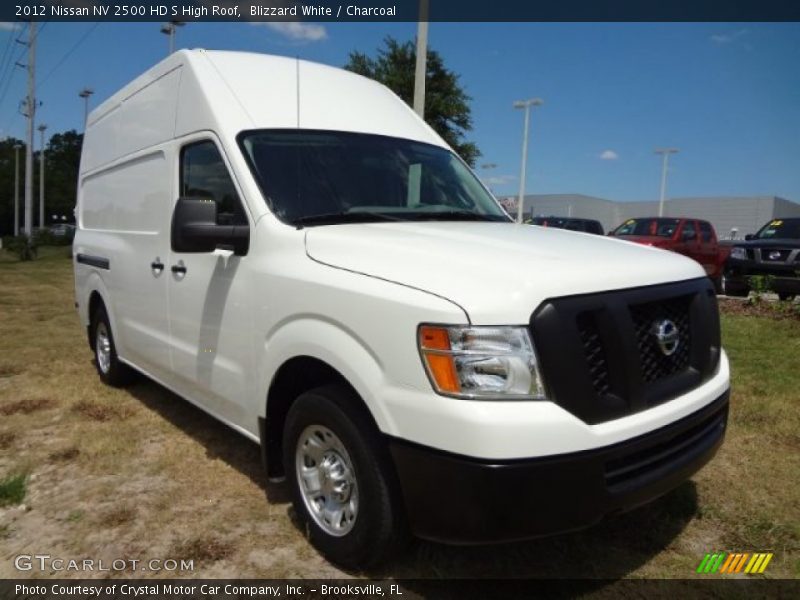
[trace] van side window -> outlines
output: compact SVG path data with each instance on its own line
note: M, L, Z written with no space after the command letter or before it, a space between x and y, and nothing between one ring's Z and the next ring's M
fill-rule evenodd
M184 197L191 197L213 199L217 205L217 225L247 225L248 223L243 207L226 166L215 144L211 141L202 141L185 146L182 150L181 157L180 176L181 180L180 195Z
M705 221L700 221L699 224L700 225L701 237L702 242L707 243L712 242L712 231L711 227L709 223Z
M682 235L685 240L697 240L697 235L694 221L686 221L683 227Z

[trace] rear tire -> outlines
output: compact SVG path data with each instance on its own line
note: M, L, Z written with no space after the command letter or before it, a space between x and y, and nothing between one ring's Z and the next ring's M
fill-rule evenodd
M299 396L290 408L284 429L283 450L285 473L292 489L294 508L313 545L332 562L347 568L362 569L384 562L404 547L408 538L402 506L387 450L373 422L365 412L353 392L341 385L329 385L314 389Z
M796 298L796 294L790 293L779 293L778 296L780 301L792 301Z
M115 387L124 387L132 383L135 377L134 371L120 361L117 354L109 318L105 308L102 304L95 310L91 323L91 334L92 345L95 357L94 363L101 380L106 384Z

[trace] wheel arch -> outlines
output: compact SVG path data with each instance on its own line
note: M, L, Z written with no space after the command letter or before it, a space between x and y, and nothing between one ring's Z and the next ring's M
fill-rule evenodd
M350 391L354 404L351 409L361 412L368 418L378 432L380 429L373 414L362 395L340 371L320 358L308 355L299 355L288 359L277 369L268 389L264 416L259 416L259 434L261 442L262 459L269 478L280 478L284 476L282 443L284 427L289 410L297 398L303 393L325 385L340 385Z
M102 280L97 274L93 273L90 277L87 287L87 294L84 301L79 304L86 307L86 312L81 317L86 328L87 334L87 339L91 348L95 347L92 337L91 325L94 313L101 304L104 307L108 316L111 326L113 335L118 338L118 329L110 302L110 297L106 288Z

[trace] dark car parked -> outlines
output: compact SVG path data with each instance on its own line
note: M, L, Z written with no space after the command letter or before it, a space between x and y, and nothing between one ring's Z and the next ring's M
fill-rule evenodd
M528 223L541 226L558 228L601 235L605 234L601 223L596 220L579 218L563 217L550 217L538 216L527 221Z
M747 296L751 287L750 276L771 276L771 287L782 300L792 299L800 293L800 218L772 219L754 235L747 235L744 242L736 242L732 249L724 270L724 286L726 294L736 296Z

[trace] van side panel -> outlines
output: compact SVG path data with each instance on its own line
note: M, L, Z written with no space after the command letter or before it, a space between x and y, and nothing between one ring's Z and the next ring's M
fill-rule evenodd
M80 205L79 217L82 228L87 229L107 230L156 234L165 226L163 208L168 202L169 198L165 197L169 177L164 152L156 151L124 162L84 178L82 182L82 201Z
M152 267L155 262L165 263L168 257L172 174L165 147L114 165L83 179L81 183L81 201L79 205L79 219L81 234L76 243L76 252L107 259L110 268L96 271L111 295L108 309L115 317L115 340L119 356L124 360L135 363L158 375L168 372L169 366L166 278L166 272L156 273ZM76 269L92 269L91 265L76 265Z
M92 115L82 153L81 173L85 173L138 151L155 146L172 138L174 134L179 84L182 70L179 66L149 82L143 82L143 87L131 92L128 96L116 100L112 98L109 106L102 105Z

